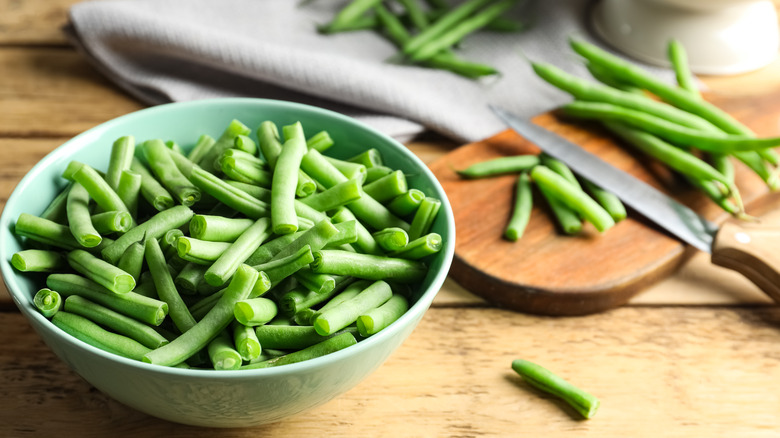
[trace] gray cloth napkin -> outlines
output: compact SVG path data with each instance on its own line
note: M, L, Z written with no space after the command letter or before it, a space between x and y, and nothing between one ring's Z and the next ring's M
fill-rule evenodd
M474 81L443 71L386 62L398 51L390 42L371 30L328 35L318 34L316 25L328 22L345 1L321 0L300 3L290 0L108 0L80 3L72 7L66 33L106 76L148 105L226 96L262 97L308 103L348 114L394 137L406 140L425 130L432 130L458 142L476 141L502 131L506 126L488 110L489 102L528 118L567 101L571 98L534 76L527 59L548 61L585 78L588 73L566 42L571 35L596 42L587 29L590 1L580 0L541 1L511 13L532 21L531 29L518 33L481 32L466 38L456 52L463 58L492 65L502 72L500 76Z

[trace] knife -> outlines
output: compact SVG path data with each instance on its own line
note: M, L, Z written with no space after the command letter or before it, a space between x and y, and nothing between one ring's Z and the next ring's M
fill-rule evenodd
M780 228L756 226L744 227L729 221L720 226L702 217L689 208L644 182L604 161L600 158L566 139L527 120L519 118L504 110L491 105L491 110L512 129L551 156L565 163L576 173L618 196L625 204L685 242L700 250L711 254L711 260L713 264L739 272L756 285L776 302L780 303Z

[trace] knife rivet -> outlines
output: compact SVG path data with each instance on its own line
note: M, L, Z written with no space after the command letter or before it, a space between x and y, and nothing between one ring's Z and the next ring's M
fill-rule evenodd
M736 240L740 243L745 244L750 243L751 239L749 235L743 232L739 232L734 235L734 236Z

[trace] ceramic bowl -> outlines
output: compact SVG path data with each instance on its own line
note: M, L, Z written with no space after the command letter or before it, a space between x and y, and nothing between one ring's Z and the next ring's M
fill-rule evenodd
M111 120L79 135L57 148L37 164L20 182L10 197L0 218L0 271L14 302L45 342L65 363L94 387L125 405L156 417L184 424L214 427L244 427L277 421L325 403L357 385L380 366L404 341L418 324L445 280L454 252L454 219L444 191L428 168L402 144L349 117L319 108L282 101L241 98L227 98L168 104L142 110ZM348 348L314 360L267 369L226 371L170 368L143 363L104 352L62 332L33 308L32 296L44 283L44 277L18 273L10 264L11 255L23 247L12 231L16 218L23 212L39 215L64 185L61 173L70 160L76 159L102 169L107 165L112 142L122 135L134 135L138 141L153 138L174 140L181 145L192 145L203 132L217 137L234 117L253 128L265 120L273 120L280 126L301 121L308 136L326 128L336 143L329 155L346 158L372 146L382 152L387 165L405 171L411 186L442 200L442 207L432 229L443 236L444 246L431 262L429 272L415 293L409 311L384 330Z

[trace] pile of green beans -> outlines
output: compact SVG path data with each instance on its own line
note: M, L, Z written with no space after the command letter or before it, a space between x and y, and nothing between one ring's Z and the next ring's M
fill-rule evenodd
M550 84L573 96L574 101L560 108L563 115L586 120L597 121L622 143L634 148L646 156L663 164L703 193L727 213L741 219L749 219L734 179L734 160L740 161L764 181L772 191L780 188L778 176L780 159L774 148L780 145L780 138L759 138L748 128L719 108L703 99L696 86L695 79L689 68L684 47L676 40L669 41L668 56L677 80L677 84L668 84L635 65L584 41L573 39L570 47L583 58L595 81L575 77L552 65L534 62L532 66L537 75Z
M510 175L516 178L513 206L508 222L504 230L503 237L510 241L518 241L523 235L531 217L534 205L533 185L535 184L561 231L567 235L575 235L582 232L584 222L591 223L598 232L605 232L627 216L625 206L615 195L601 188L590 181L578 178L564 163L545 154L535 155L527 155L505 156L474 163L464 169L459 169L455 171L462 179L478 179Z
M429 0L423 3L416 0L397 0L393 1L371 0L353 0L340 10L329 23L319 26L320 32L328 34L350 31L373 30L384 36L400 50L394 60L420 66L448 71L472 79L499 74L497 70L491 66L465 60L457 56L453 50L469 35L483 29L501 32L515 32L525 30L526 24L507 17L505 13L518 4L520 0L469 0L452 6L441 0Z
M264 121L254 132L238 120L233 120L217 138L204 133L190 149L162 139L150 139L136 145L135 138L127 135L114 142L105 172L74 160L61 175L69 183L40 215L21 213L14 228L25 244L9 261L16 270L44 284L31 299L36 309L63 331L95 347L125 357L157 365L224 370L264 368L298 362L346 348L382 330L402 316L414 300L415 287L427 276L430 259L442 249L442 237L431 230L442 202L409 185L405 173L386 167L382 154L372 147L350 158L325 155L335 143L326 130L308 135L300 122L278 128L272 120Z

